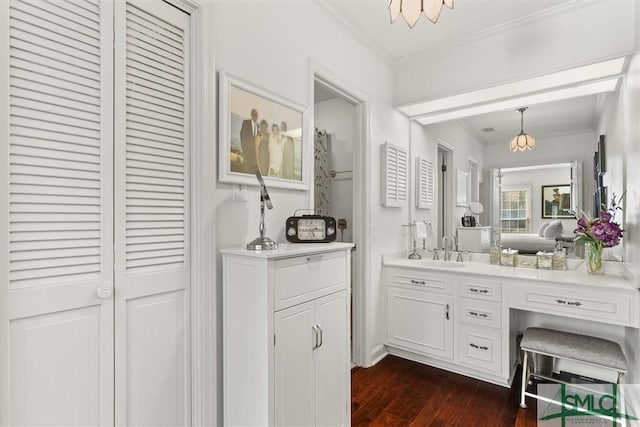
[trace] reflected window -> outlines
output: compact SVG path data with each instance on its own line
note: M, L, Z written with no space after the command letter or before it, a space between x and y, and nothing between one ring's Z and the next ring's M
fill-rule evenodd
M530 189L512 189L510 190L505 190L501 192L501 204L500 208L501 226L501 232L508 234L529 234L531 221L530 219L531 193Z

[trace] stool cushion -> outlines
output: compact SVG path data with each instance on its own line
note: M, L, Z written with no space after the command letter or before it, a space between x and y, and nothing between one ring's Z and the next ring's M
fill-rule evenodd
M530 327L525 330L521 343L521 349L544 354L551 356L582 361L626 372L626 359L619 345L611 341L595 337L542 328Z

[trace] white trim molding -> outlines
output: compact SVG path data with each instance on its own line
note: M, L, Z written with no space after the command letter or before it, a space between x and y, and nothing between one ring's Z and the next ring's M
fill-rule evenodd
M219 326L216 289L216 263L210 261L216 258L215 222L215 194L211 190L211 183L216 181L216 91L213 32L210 25L213 20L213 3L188 0L170 0L171 4L189 13L191 21L191 142L191 302L191 423L195 426L218 425L221 418L218 412L220 398L217 387L220 362L217 352L217 339Z

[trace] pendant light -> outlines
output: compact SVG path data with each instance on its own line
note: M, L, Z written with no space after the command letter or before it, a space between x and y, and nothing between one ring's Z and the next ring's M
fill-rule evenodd
M392 23L396 21L398 17L402 14L409 27L413 28L423 13L432 23L436 23L440 15L443 6L453 9L454 0L388 0L388 6Z
M523 107L515 110L521 112L521 131L511 142L510 148L512 152L528 150L532 150L535 146L535 139L531 136L525 133L523 129L523 117L524 113L527 109L527 107Z

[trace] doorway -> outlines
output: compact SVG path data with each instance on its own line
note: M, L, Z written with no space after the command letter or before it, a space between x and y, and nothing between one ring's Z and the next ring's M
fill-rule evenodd
M354 243L356 246L352 252L351 285L350 291L351 309L351 356L353 365L366 366L369 358L361 352L365 338L364 328L366 324L363 319L366 307L364 291L360 285L364 279L361 273L363 268L365 245L363 231L366 227L364 209L366 192L360 190L363 184L361 177L364 173L364 158L367 108L363 99L339 84L325 72L320 72L316 70L313 74L312 98L314 102L313 122L314 126L314 183L310 205L314 212L336 218L338 225L337 241Z

